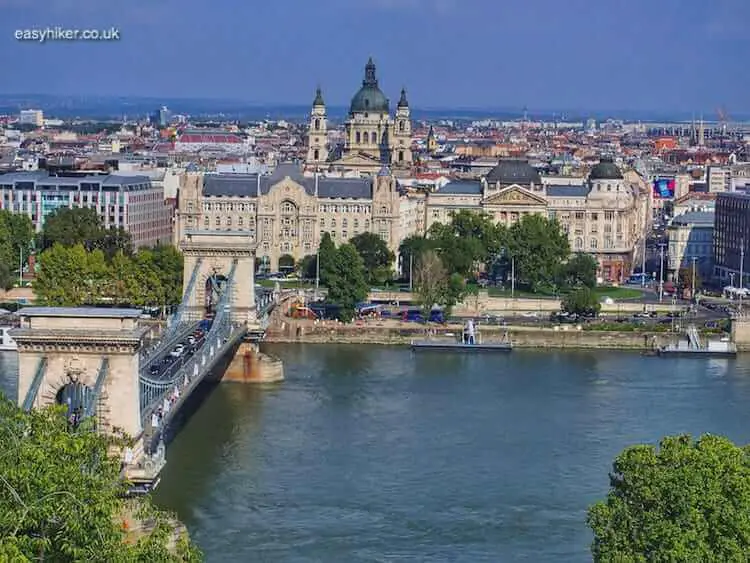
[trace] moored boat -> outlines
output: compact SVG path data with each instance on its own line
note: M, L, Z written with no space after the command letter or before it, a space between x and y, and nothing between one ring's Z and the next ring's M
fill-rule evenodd
M492 352L510 352L513 348L507 330L500 341L494 342L482 342L480 333L476 328L473 321L469 320L466 324L460 336L453 340L445 337L429 338L422 340L415 340L411 342L411 348L415 351L423 350L442 351Z
M702 341L695 326L691 324L686 331L686 339L680 339L678 342L660 347L656 349L656 353L660 356L700 357L727 358L735 358L737 355L737 348L735 344L727 340L715 341Z

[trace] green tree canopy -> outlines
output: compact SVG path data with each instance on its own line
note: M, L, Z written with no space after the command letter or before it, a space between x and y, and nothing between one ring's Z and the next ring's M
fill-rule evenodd
M328 300L340 306L339 318L347 323L353 318L357 304L363 301L367 296L369 288L366 279L364 262L354 246L350 244L344 244L334 251L333 263L327 269L326 287L328 288Z
M34 229L30 218L24 213L14 213L8 210L0 210L0 288L11 289L18 278L14 273L21 264L21 258L24 262L28 259L34 238Z
M425 251L433 249L434 245L433 241L424 236L412 235L403 239L399 247L399 251L401 270L404 278L409 280L411 275L410 270L413 271L422 255Z
M46 249L57 243L66 246L81 244L88 250L101 249L109 259L119 251L129 254L133 253L132 236L122 227L106 229L96 210L89 208L78 207L70 208L64 207L57 209L46 217L41 235L41 248Z
M46 561L106 561L119 562L142 561L200 561L200 553L183 537L173 546L174 526L166 515L156 510L147 499L123 500L126 484L120 479L120 462L110 456L110 447L119 443L92 431L85 423L74 430L68 426L64 410L58 407L24 412L0 396L0 441L3 445L0 461L0 560L17 562ZM153 522L153 530L136 538L123 525L123 517L134 512Z
M350 242L357 250L363 260L367 280L369 284L382 284L393 276L391 268L395 259L395 255L390 250L384 240L379 236L370 232L364 232L353 237Z
M583 316L596 316L599 312L601 307L597 295L589 288L584 286L573 290L564 297L561 304L562 310L568 313Z
M583 253L576 253L568 259L568 261L561 265L559 272L559 279L558 284L560 288L568 288L587 287L592 289L596 287L598 263L594 257L589 254Z
M421 306L423 317L429 319L433 307L440 304L445 294L448 281L448 273L439 255L433 250L426 250L421 254L417 263L414 269L414 281L413 285Z
M658 450L652 446L642 445L627 448L615 459L610 477L610 490L605 501L598 502L589 509L588 522L594 533L592 552L595 562L641 562L654 561L737 562L750 560L750 452L749 447L739 447L723 437L705 435L695 441L688 435L663 438Z
M562 262L568 258L570 253L569 241L556 219L549 219L539 214L525 215L509 229L509 253L515 260L516 278L527 285L533 292L548 291L555 288Z
M489 262L505 246L506 232L503 227L495 224L489 215L467 210L461 210L451 215L451 220L450 224L434 223L430 228L428 234L432 248L437 250L445 266L449 272L459 274L465 277L472 275L480 265Z
M305 279L315 279L316 275L317 261L317 255L306 255L298 262L297 267L300 276Z
M320 242L318 251L319 261L319 267L320 283L328 288L330 278L335 276L336 266L336 247L329 232L324 232Z

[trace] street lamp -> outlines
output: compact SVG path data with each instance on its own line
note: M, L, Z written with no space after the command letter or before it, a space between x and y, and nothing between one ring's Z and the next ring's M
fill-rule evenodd
M659 295L659 301L662 302L663 298L664 274L664 251L665 243L659 243L660 251L660 272Z

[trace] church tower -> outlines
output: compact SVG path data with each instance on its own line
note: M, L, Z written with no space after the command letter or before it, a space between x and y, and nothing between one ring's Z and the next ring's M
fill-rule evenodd
M319 86L316 91L316 96L313 102L308 137L308 150L306 163L309 168L323 167L328 159L327 136L327 127L326 108Z
M401 167L410 167L412 163L412 154L411 149L412 135L410 115L410 110L405 89L402 89L396 112L393 130L392 149L392 162L394 166Z
M428 154L432 154L436 152L438 147L437 141L432 124L430 127L427 138L426 142Z

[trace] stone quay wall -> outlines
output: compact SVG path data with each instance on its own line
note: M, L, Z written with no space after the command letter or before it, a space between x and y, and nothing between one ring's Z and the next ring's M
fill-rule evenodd
M573 327L559 329L536 327L518 327L508 326L508 335L514 347L533 349L594 349L651 350L656 346L660 346L674 341L677 335L661 332L629 331L597 331L577 330ZM400 345L408 345L412 341L426 338L425 327L413 326L380 326L372 324L358 325L329 324L303 325L291 323L267 336L266 342L303 343L334 343ZM487 343L501 341L506 332L503 327L482 326L480 329L482 341ZM430 330L430 338L454 338L463 330L460 325L445 327L440 327Z

